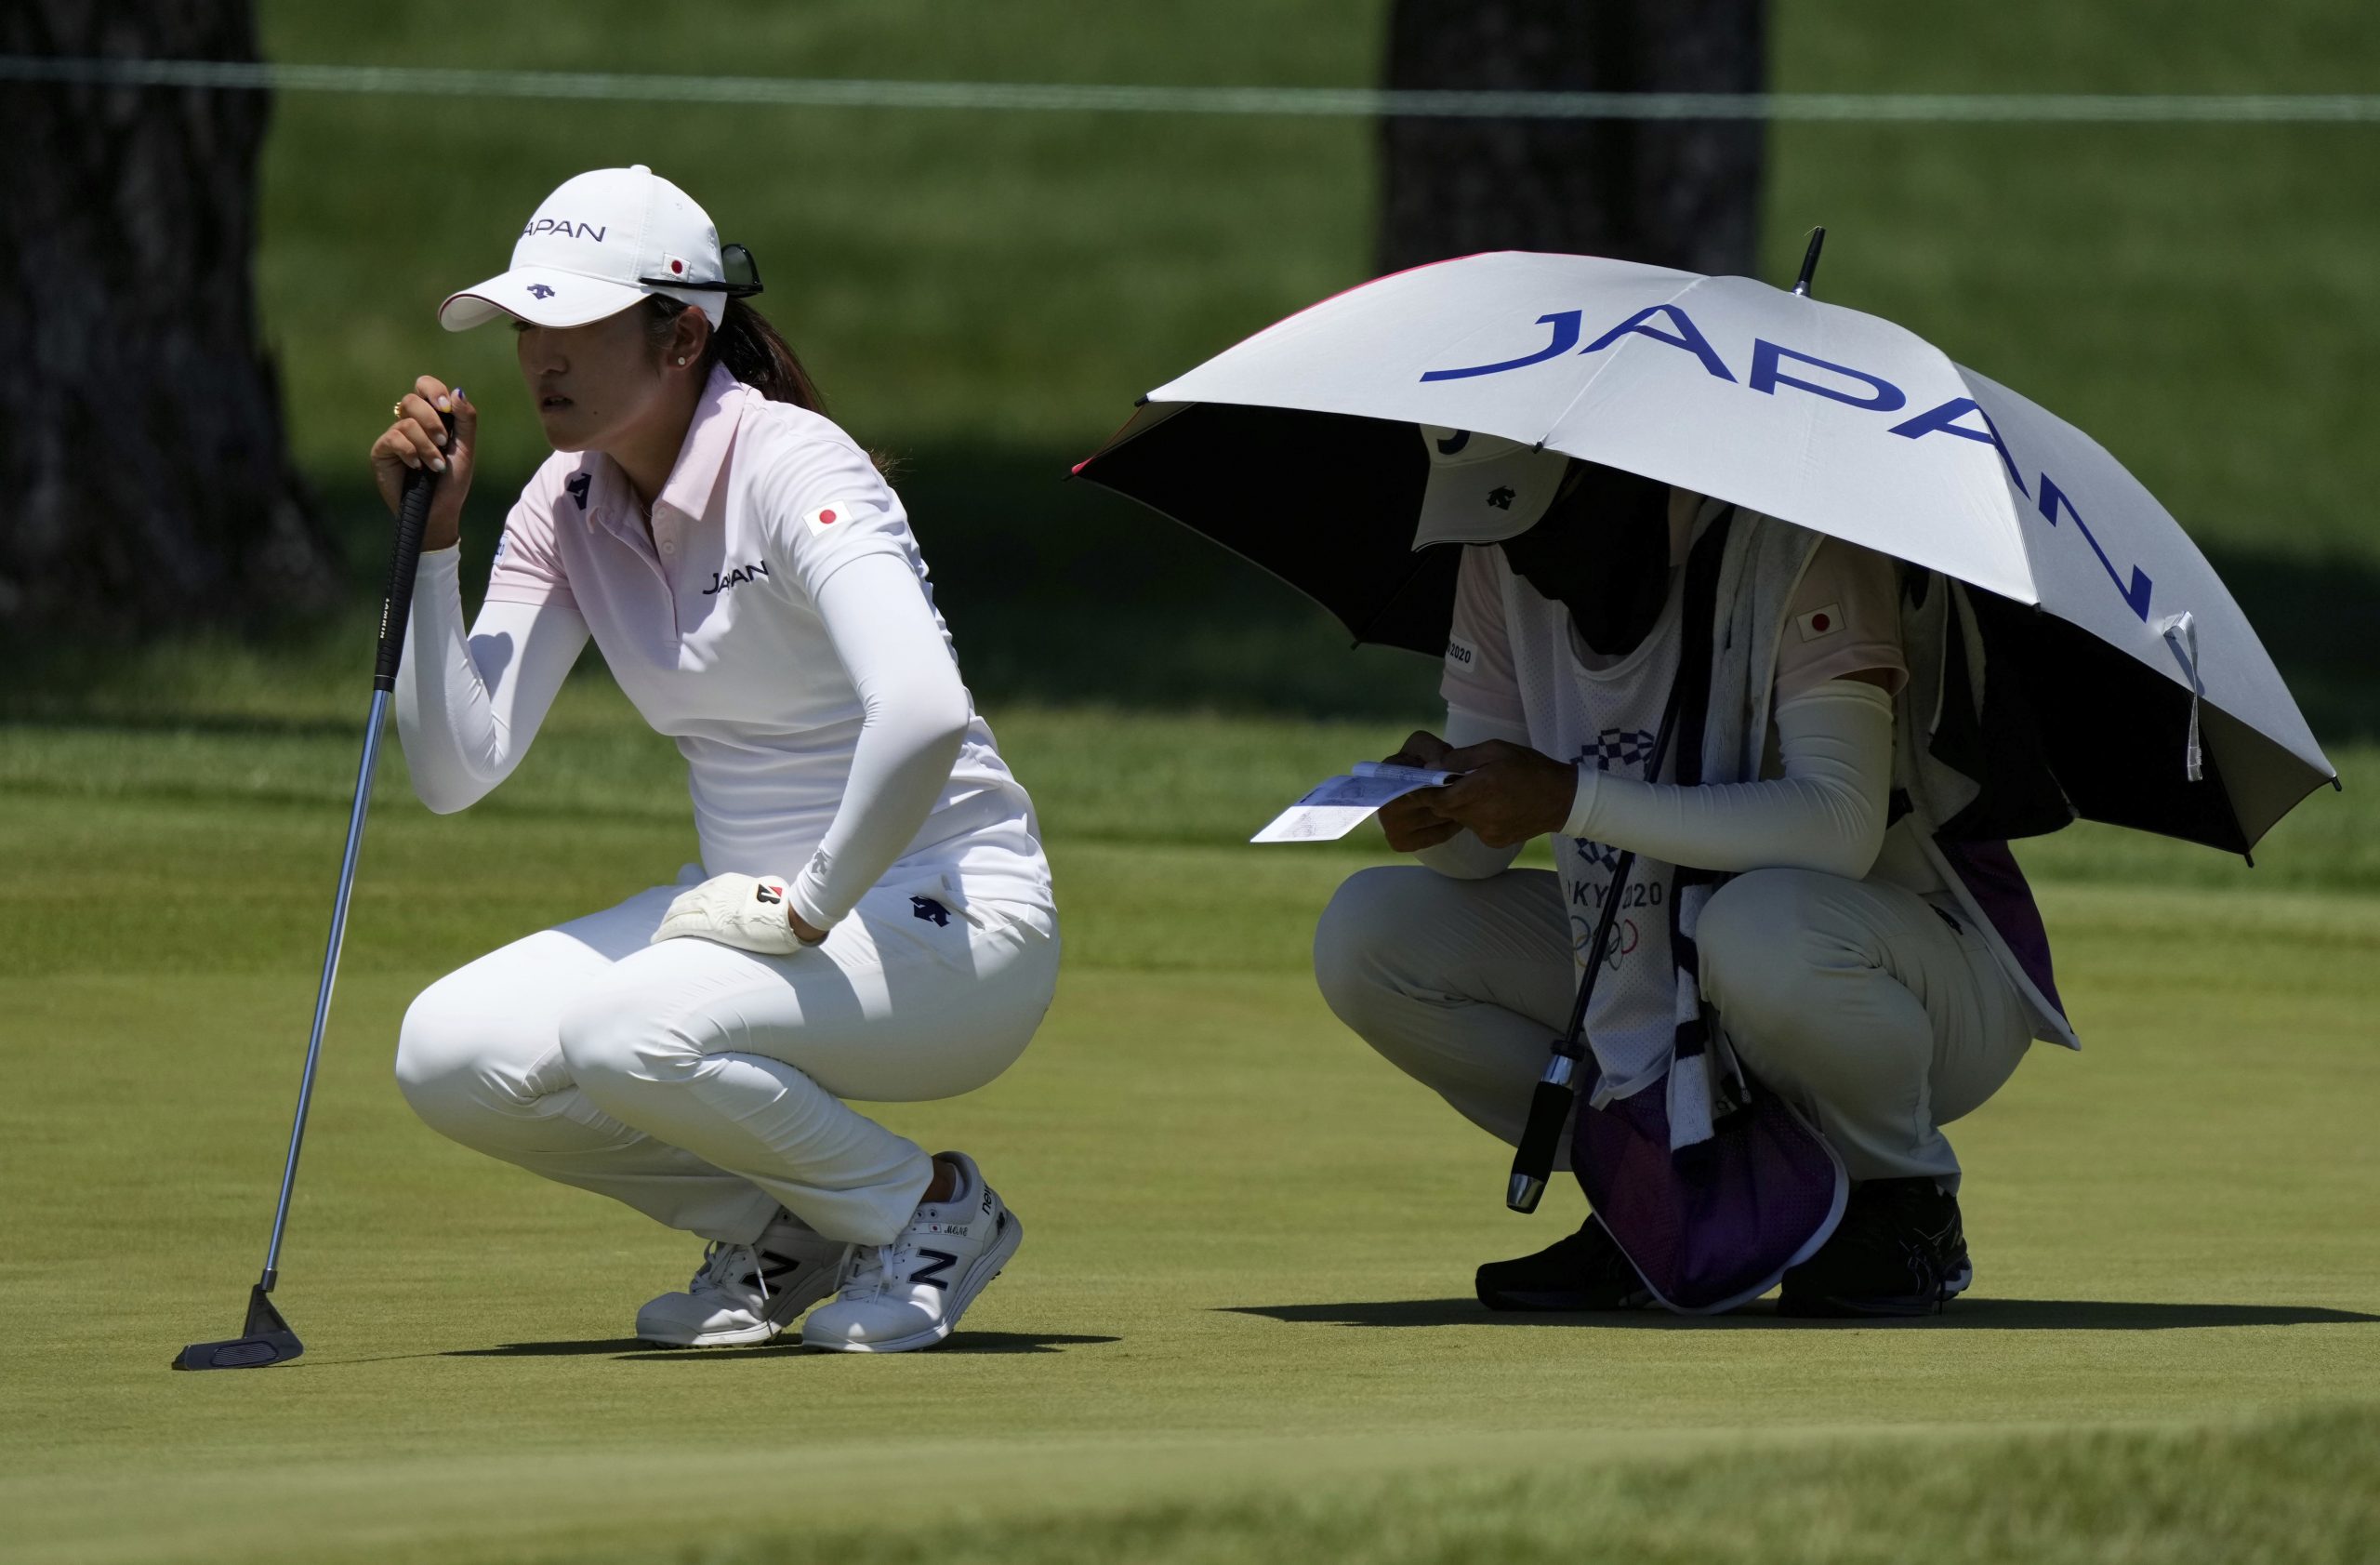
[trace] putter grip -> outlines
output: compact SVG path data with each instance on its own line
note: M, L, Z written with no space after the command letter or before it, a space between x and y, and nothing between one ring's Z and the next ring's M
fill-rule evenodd
M402 656L412 594L429 512L438 475L425 469L415 469L406 472L400 501L389 577L380 617L373 688L392 692ZM454 424L451 414L441 418L450 434Z

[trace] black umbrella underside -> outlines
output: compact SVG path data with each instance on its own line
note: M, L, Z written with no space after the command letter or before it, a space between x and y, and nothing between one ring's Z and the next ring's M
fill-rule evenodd
M1412 423L1310 411L1198 403L1141 430L1085 462L1078 475L1136 500L1276 575L1332 612L1358 641L1441 657L1448 637L1461 546L1409 550L1428 465ZM1971 587L1990 669L2002 677L2000 690L2039 738L2039 751L2067 799L2082 816L2242 854L2320 778L2281 799L2236 811L2215 760L2215 745L2271 744L2212 707L2202 710L2208 735L2202 781L2188 781L2182 762L2190 700L2182 687L2057 617ZM1999 833L2040 832L2056 823L2036 814L2037 823Z

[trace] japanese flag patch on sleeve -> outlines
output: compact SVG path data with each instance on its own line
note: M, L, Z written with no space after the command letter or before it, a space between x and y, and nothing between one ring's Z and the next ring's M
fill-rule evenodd
M855 503L846 500L835 500L805 513L804 520L813 537L832 534L839 524L849 522L856 513Z
M1839 603L1830 603L1796 617L1794 624L1801 640L1806 643L1819 640L1838 631L1843 627L1843 616Z

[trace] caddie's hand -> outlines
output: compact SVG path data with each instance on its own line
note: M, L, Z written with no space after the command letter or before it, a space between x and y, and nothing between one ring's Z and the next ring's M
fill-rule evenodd
M715 877L674 898L652 939L652 943L681 937L702 938L763 954L787 955L826 939L826 934L806 923L791 911L788 882L781 877L730 873Z
M1429 802L1440 789L1423 789L1400 796L1379 808L1378 818L1391 850L1400 853L1411 853L1444 842L1462 829L1462 824L1441 816Z
M1417 731L1408 736L1396 753L1384 758L1384 763L1433 770L1446 770L1442 758L1453 752L1446 740L1428 731Z
M1491 740L1446 753L1437 767L1464 774L1445 786L1410 795L1443 817L1468 828L1488 846L1500 848L1520 844L1537 836L1558 831L1570 816L1579 781L1575 768L1527 748L1503 740Z
M1406 793L1381 805L1381 831L1395 853L1418 853L1422 848L1433 848L1462 829L1463 824L1448 819L1427 804L1431 788L1417 793ZM1444 738L1418 728L1384 762L1395 767L1427 767L1435 772L1438 760L1450 751Z
M1380 808L1378 818L1391 850L1401 853L1415 852L1447 841L1462 829L1461 823L1446 819L1427 802L1433 789L1403 795ZM1440 760L1451 750L1444 739L1425 730L1411 733L1396 752L1383 759L1386 764L1441 770Z
M476 409L459 390L451 390L434 377L424 375L394 405L394 421L370 448L375 483L392 515L398 511L406 472L422 469L439 475L421 546L427 550L451 547L459 539L459 519L471 479L477 419ZM452 414L455 426L450 435L443 427L440 414Z

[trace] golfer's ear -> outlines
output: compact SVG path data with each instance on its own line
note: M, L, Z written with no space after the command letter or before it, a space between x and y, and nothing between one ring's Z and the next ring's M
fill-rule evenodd
M711 332L709 318L700 307L689 307L673 317L674 328L668 351L672 359L681 357L688 365L699 365L707 346Z

